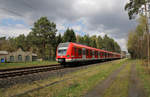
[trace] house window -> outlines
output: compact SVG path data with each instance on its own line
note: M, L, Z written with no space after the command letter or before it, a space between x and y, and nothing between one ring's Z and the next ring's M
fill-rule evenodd
M32 61L36 61L37 60L37 56L32 56Z
M10 56L10 62L13 62L14 60L14 56Z
M26 57L26 61L30 61L30 56L28 54Z
M22 55L18 55L18 61L22 61Z

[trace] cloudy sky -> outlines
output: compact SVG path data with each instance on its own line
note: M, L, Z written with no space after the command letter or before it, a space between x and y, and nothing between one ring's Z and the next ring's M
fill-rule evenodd
M68 27L73 28L78 35L83 35L87 34L92 35L99 35L103 36L106 34L113 38L118 42L122 49L122 50L126 50L126 46L128 31L134 28L136 24L135 20L128 20L128 17L127 12L124 11L124 6L127 1L128 0L0 0L0 37L6 36L7 37L12 36L10 37L15 37L19 35L19 34L23 34L27 35L30 32L34 22L42 16L47 16L49 20L55 22L57 25L58 32L56 33L63 33Z

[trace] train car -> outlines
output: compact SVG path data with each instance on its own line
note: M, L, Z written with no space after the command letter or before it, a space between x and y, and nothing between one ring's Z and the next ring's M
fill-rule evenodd
M65 64L65 63L74 62L81 62L96 61L109 60L120 59L121 57L122 56L118 53L111 52L104 50L93 48L85 45L69 42L65 42L67 43L60 43L57 48L56 55L56 61L58 61L58 63Z

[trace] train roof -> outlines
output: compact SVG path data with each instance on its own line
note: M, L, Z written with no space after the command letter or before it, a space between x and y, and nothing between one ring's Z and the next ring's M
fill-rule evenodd
M104 52L111 53L109 54L121 55L121 54L114 52L112 52L104 50L91 47L90 47L86 45L76 43L70 42L69 43L73 44L73 45L78 47L90 49L99 51Z

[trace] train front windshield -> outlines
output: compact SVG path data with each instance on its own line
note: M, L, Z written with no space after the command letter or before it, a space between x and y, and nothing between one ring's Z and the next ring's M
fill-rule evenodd
M67 49L58 49L58 55L66 55Z
M69 44L68 42L66 43L60 43L58 46L58 54L59 56L66 55Z

